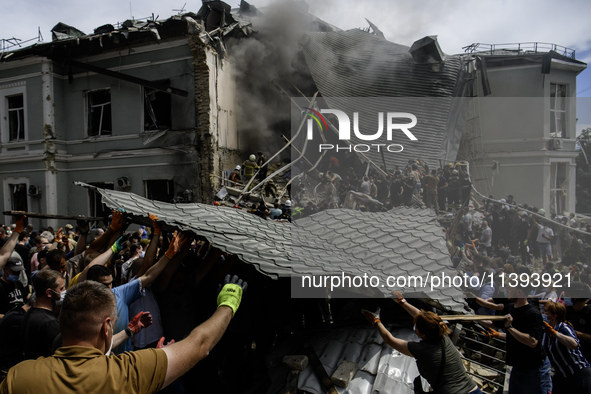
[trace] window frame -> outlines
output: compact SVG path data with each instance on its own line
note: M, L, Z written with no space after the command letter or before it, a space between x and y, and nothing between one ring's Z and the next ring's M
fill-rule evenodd
M26 85L19 86L5 87L0 86L0 132L1 130L0 140L2 144L12 145L17 146L26 142L29 140L28 125L27 116L28 112L27 107L27 98ZM22 96L23 101L22 108L16 109L22 113L22 119L23 139L11 140L10 116L10 112L14 111L14 109L9 109L9 99L18 96Z
M111 91L110 87L102 88L85 91L85 111L86 119L85 123L86 127L86 133L87 137L92 137L96 138L108 136L113 136L113 112ZM92 103L92 95L100 93L101 92L108 92L109 98L108 102L96 104ZM100 113L99 129L95 134L93 126L93 117L91 109L100 108ZM110 130L103 130L103 123L105 115L105 107L109 106L109 112Z
M568 112L567 103L569 85L567 84L550 82L550 127L549 132L550 138L568 138L568 120L567 116ZM561 122L563 127L563 132L561 131L559 136L557 131ZM560 108L559 99L562 99L562 108ZM557 93L563 91L564 95L562 96ZM560 117L556 116L560 114Z

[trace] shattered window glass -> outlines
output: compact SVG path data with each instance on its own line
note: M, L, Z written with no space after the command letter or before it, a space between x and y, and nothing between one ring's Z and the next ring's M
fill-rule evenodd
M169 130L172 126L172 118L171 95L168 93L148 88L145 88L144 93L144 131L161 130ZM169 85L169 80L159 81L157 82L164 85Z
M551 96L550 105L550 137L555 138L566 138L566 105L567 85L555 84L550 84L550 98Z
M24 107L24 96L21 94L13 96L7 97L8 105L8 119L9 137L9 141L24 141L25 137L25 131L24 124L25 126Z
M110 89L102 89L99 90L87 92L88 112L88 136L112 135L111 112L111 106Z

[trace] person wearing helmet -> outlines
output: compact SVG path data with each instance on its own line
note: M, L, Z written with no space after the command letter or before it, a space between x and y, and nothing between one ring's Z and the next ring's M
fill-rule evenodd
M292 204L291 200L286 200L283 207L282 208L282 213L279 217L279 219L285 219L291 222L291 210Z
M241 183L241 166L237 165L231 172L228 178L229 184L230 186L235 187L239 184Z
M248 160L244 161L243 165L242 166L243 169L244 183L248 183L252 178L255 174L259 167L256 162L256 156L253 154L251 154ZM249 191L253 186L252 183L249 187Z
M460 182L459 171L454 169L451 173L451 175L448 181L448 211L450 211L455 208L456 210L460 208L461 186Z

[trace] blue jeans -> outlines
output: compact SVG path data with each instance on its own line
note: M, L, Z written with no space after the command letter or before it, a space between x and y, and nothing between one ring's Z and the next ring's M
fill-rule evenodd
M511 373L509 384L509 394L548 394L552 389L551 376L550 374L551 366L548 358L546 357L541 367L540 368L526 369L521 369L517 366L514 366Z

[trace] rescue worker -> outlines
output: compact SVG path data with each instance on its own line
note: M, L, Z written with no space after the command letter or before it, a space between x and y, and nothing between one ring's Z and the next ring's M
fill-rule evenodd
M467 171L461 165L459 170L460 186L460 199L461 197L460 203L463 207L468 205L471 193L471 184L470 177Z
M241 166L237 165L235 168L230 174L228 178L230 186L235 187L240 183L241 183Z
M243 165L242 166L243 171L244 181L247 185L252 178L255 174L256 170L258 170L259 167L256 162L257 160L255 155L251 153L248 160L244 161ZM250 190L253 186L254 185L250 184L248 190Z
M454 169L451 173L448 183L448 211L452 211L452 208L459 209L460 205L461 190L461 186L459 174L459 171Z
M267 167L263 168L263 165L267 160L262 151L258 151L260 152L257 152L257 158L256 163L259 168L259 172L257 178L261 181L262 181L266 178L267 170L266 172L266 168Z

